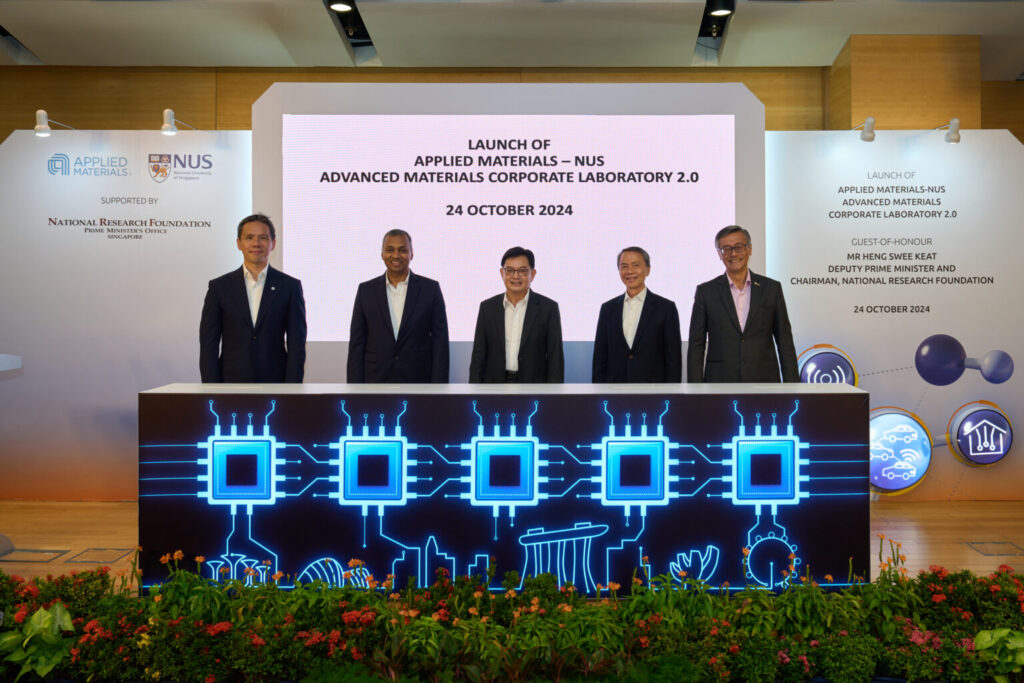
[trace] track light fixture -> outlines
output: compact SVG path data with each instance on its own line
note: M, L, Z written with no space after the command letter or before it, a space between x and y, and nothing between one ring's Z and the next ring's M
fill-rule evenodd
M944 139L948 143L958 143L961 141L960 130L960 122L958 118L954 117L947 126L940 127L939 129L947 128L948 129Z
M176 124L180 124L193 130L199 130L194 127L186 123L175 118L173 110L168 108L163 110L163 123L160 130L165 136L173 136L177 134L178 130Z
M49 137L52 131L49 122L71 130L77 130L73 127L55 120L49 119L46 110L40 109L36 111L36 124L34 128L35 135L38 137Z
M712 16L721 17L731 15L735 10L735 0L707 0L706 7L707 12Z
M851 130L856 130L862 128L860 135L861 140L867 142L872 142L875 138L875 118L869 115L863 123L856 126Z

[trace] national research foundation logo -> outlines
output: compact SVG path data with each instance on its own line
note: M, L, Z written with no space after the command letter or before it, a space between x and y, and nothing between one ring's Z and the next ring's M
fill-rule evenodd
M57 153L48 159L47 164L48 172L52 175L61 175L66 176L70 174L70 169L71 165L69 157L65 154L61 153Z
M171 166L171 155L167 154L149 154L147 166L150 177L156 182L161 183L169 177Z

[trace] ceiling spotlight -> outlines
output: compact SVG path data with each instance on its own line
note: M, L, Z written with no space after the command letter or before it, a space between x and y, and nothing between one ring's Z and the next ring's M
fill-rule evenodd
M735 0L708 0L706 6L707 10L710 15L719 17L731 15L735 10Z
M331 2L329 5L329 9L339 13L352 11L353 5L349 2Z
M163 109L163 123L160 130L165 136L173 136L177 134L178 130L176 124L180 124L193 130L197 130L196 128L186 123L175 118L173 109Z
M49 122L74 131L76 129L73 127L55 120L49 120L46 110L40 109L36 111L36 124L34 128L35 135L38 137L49 137L52 131Z
M945 136L945 142L950 143L959 143L961 140L960 131L960 122L958 118L954 117L951 120L948 126L948 130Z
M872 142L875 138L875 118L869 115L863 123L856 126L851 130L855 130L862 128L860 135L861 140L867 142Z

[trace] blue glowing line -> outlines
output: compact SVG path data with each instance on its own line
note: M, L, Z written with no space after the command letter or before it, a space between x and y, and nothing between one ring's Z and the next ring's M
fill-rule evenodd
M495 422L494 426L496 427L500 427L500 415L499 411L494 413Z
M482 428L484 423L482 415L477 410L477 401L473 399L472 404L472 411L477 415L479 422L478 426Z
M574 460L579 464L584 465L590 465L592 461L582 461L573 454L569 449L562 445L558 445L552 444L549 448L559 448L563 450ZM589 445L577 445L578 448L589 448Z
M236 424L237 413L236 412L232 412L232 427L238 426Z
M284 448L293 447L298 448L308 457L316 464L329 464L329 461L322 461L317 459L308 452L302 445L298 444L285 444L280 447Z
M771 413L772 421L772 425L773 427L777 426L776 417L777 419L777 415L776 411Z
M738 400L733 400L733 409L735 413L739 416L740 420L740 427L742 428L744 425L744 418L742 414L738 410Z
M140 477L138 481L173 481L178 480L195 481L195 476L191 477Z
M710 459L698 448L694 445L690 444L685 444L680 447L687 448L691 448L699 454L704 460L710 464L717 465L722 465L724 461L715 461ZM714 447L713 445L709 445L709 447Z
M863 476L811 476L811 479L816 481L819 480L848 480L867 479L869 478L868 474Z
M253 413L249 411L248 416L248 425L251 429L252 423Z
M380 414L379 412L379 424L378 426L382 428L384 427L384 423L385 415L382 411Z
M252 519L253 515L250 511L248 514L248 536L250 541L261 548L265 550L273 556L273 561L275 570L277 569L278 555L262 544L252 538Z
M269 424L269 419L270 415L276 411L276 399L271 401L271 409L265 417L264 426L266 428Z
M680 497L693 497L712 481L721 481L723 477L713 477L708 479L696 489L690 493L679 493Z
M348 424L347 426L350 427L352 426L352 419L350 414L346 411L345 407L346 401L341 399L340 404L340 409L342 413L346 416Z
M641 515L641 526L635 537L623 539L617 547L613 546L606 547L605 582L606 585L610 580L610 553L613 551L620 551L624 549L626 543L637 542L640 537L645 531L646 515Z
M450 481L457 481L460 479L457 477L449 477L434 489L431 493L420 497L426 497L428 498L434 495Z
M799 408L800 401L798 399L794 401L794 410L789 414L788 418L790 427L792 424L792 419L793 415L795 415Z
M850 444L814 444L815 447L866 447L867 444L861 443L854 443Z
M195 443L191 444L140 444L140 448L162 448L195 447ZM182 462L189 462L187 461L179 461ZM171 462L176 462L174 461L168 461Z
M396 428L400 427L400 420L407 410L408 403L407 399L402 402L402 410L396 417Z
M565 496L576 486L584 480L582 479L577 479L573 484L568 487L565 491L560 494L550 494L549 497L552 498L560 498Z
M516 414L517 413L513 412L510 414L511 422L511 427L514 428L515 426L515 422Z
M208 401L208 407L210 412L214 415L216 422L216 426L219 427L220 425L219 416L213 409L214 402L212 399Z
M759 428L760 426L761 412L756 412L755 415L755 426Z
M606 399L603 403L603 411L607 414L610 421L610 426L614 428L614 418L607 408L608 402Z
M809 464L864 464L868 461L861 459L863 460L811 460Z
M658 425L661 426L662 424L662 418L666 415L669 410L669 406L670 404L668 400L665 400L665 407L663 412L659 415L658 420Z
M427 448L431 450L442 460L446 463L450 465L457 465L462 461L457 461L453 462L444 457L434 446L427 444L420 444L419 447L422 448ZM457 446L450 446L446 444L445 447L459 447Z
M224 558L230 558L230 541L235 532L236 526L236 511L234 506L232 504L231 513L231 531L225 540L225 549Z
M363 413L363 426L364 428L368 428L368 413Z
M323 480L328 480L330 477L324 477L320 476L322 477L317 477L310 481L309 484L300 491L296 493L286 493L286 496L291 497L297 497L302 495L312 486L317 482ZM296 479L301 479L301 477L296 477Z
M535 399L534 404L534 409L532 413L527 417L527 427L531 426L532 421L532 417L538 412L539 408L539 401Z

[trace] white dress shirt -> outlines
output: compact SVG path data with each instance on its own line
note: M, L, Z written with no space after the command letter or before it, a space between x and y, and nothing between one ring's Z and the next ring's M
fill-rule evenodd
M628 292L624 295L623 316L622 323L624 336L628 347L632 348L641 314L647 292L646 287L634 297L629 297Z
M397 286L393 286L386 275L385 280L388 298L388 304L390 315L395 337L397 339L404 308L408 286L409 276L408 273L403 281L399 282Z
M269 267L264 267L255 278L247 267L243 264L243 271L250 310L252 323L255 326L257 319L261 300L266 281L266 277Z
M511 304L506 294L503 300L504 312L505 346L506 372L518 372L518 355L529 296L529 292L516 304Z
M749 268L748 269L744 286L742 289L738 288L727 273L727 277L741 332L745 330L745 324L749 313L751 280Z

